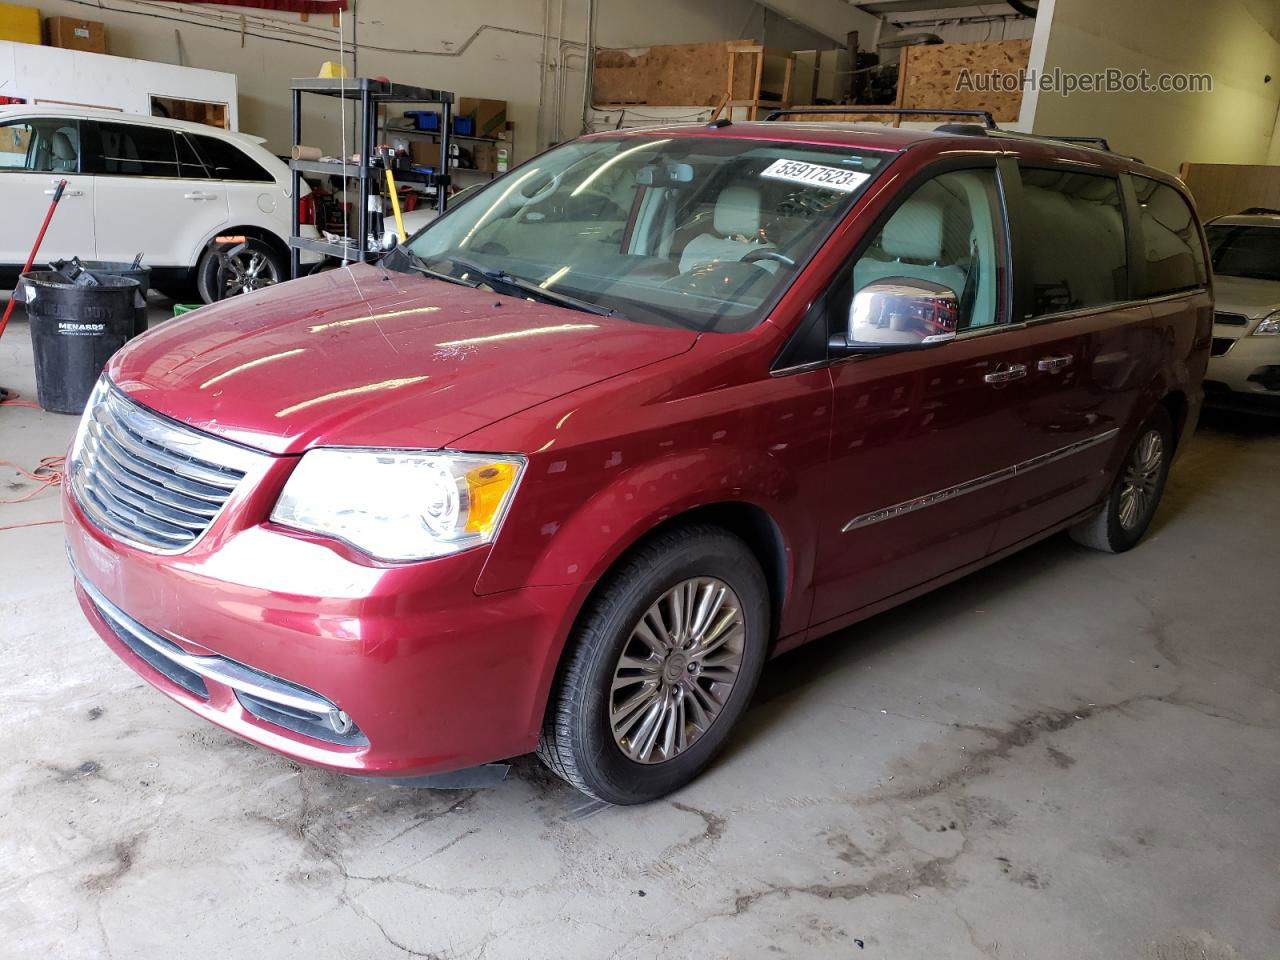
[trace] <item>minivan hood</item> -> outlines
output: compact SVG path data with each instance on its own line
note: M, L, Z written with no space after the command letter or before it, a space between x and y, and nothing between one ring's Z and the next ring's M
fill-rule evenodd
M1240 314L1250 318L1259 317L1280 308L1280 282L1250 278L1215 275L1213 283L1215 306L1216 312Z
M695 333L584 313L368 265L330 271L202 308L191 315L162 324L117 353L107 369L112 380L133 399L155 411L214 434L276 454L296 453L317 445L436 448L538 403L687 351L698 338Z

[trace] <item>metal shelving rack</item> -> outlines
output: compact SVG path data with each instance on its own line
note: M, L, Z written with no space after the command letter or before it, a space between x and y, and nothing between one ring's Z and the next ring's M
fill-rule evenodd
M397 178L425 183L436 188L436 202L441 214L446 210L449 178L449 154L454 96L452 92L412 86L367 78L296 79L292 83L292 129L294 146L302 145L302 111L303 93L347 99L359 103L357 149L361 162L291 160L292 197L300 196L302 173L337 175L356 180L359 187L355 237L341 243L300 237L299 204L292 204L291 276L297 278L301 273L300 254L303 250L317 252L349 262L364 262L377 252L369 248L369 197L382 190L381 165L377 157L379 138L378 107L388 104L437 104L441 112L440 167L433 174L425 174L410 170L392 169Z

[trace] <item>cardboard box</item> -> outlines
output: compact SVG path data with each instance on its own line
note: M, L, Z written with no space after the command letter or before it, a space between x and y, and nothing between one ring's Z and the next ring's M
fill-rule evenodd
M35 44L39 45L43 43L40 14L37 8L0 3L0 40Z
M412 161L415 165L434 168L438 168L440 164L440 145L427 140L414 139L409 142L410 156Z
M46 18L46 29L49 46L106 54L107 50L106 42L105 25L100 22L60 16Z
M497 144L488 142L468 142L464 145L471 152L475 169L488 172L495 172L497 168Z
M502 100L494 100L462 97L457 100L457 115L475 117L475 137L498 138L505 136L507 117L507 102Z

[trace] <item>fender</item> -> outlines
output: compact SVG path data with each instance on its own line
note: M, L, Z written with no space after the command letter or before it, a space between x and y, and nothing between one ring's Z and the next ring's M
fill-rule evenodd
M825 369L783 378L763 378L730 384L717 364L702 368L717 388L667 395L648 376L630 385L605 383L570 402L551 404L465 438L464 448L502 450L516 434L554 437L529 457L526 473L475 590L482 595L527 586L554 586L596 582L633 545L656 526L694 510L727 503L763 512L778 531L786 557L785 604L779 624L782 633L804 628L811 585L818 513L812 506L823 497L831 412L829 375ZM529 417L538 417L542 429L530 430ZM693 353L675 362L682 366Z

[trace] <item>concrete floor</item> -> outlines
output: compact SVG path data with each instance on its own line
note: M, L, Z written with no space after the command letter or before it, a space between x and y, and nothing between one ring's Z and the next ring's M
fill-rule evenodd
M0 647L5 681L0 687L0 954L12 958L434 957L439 958L977 958L1207 960L1280 958L1280 597L1278 571L1280 427L1215 417L1206 422L1177 469L1150 539L1127 556L1100 556L1056 538L948 588L773 663L734 746L706 776L671 800L624 810L587 802L529 759L518 760L508 783L487 791L425 792L362 783L293 764L202 723L145 685L92 636L73 600L57 524L0 532ZM73 419L8 407L0 411L0 457L27 464L67 446ZM33 396L27 328L19 322L0 344L0 382ZM53 494L0 509L0 526L57 517Z

